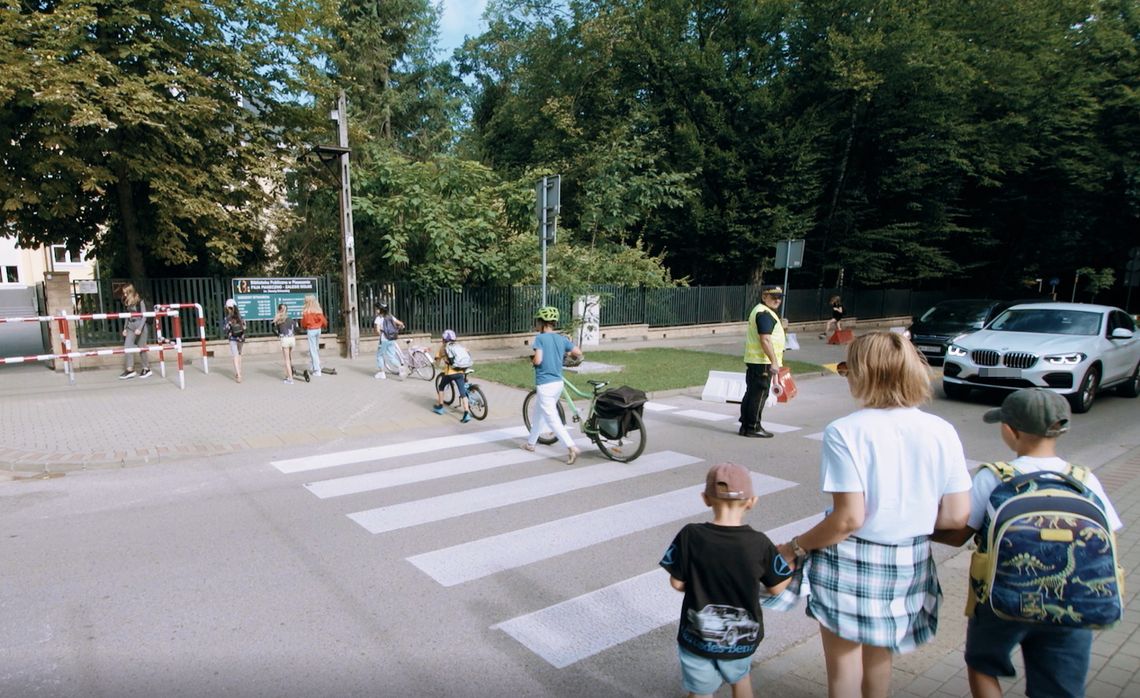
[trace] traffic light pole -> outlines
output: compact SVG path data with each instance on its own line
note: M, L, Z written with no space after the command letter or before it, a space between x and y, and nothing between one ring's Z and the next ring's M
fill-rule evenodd
M540 228L541 250L541 304L543 307L547 306L547 255L548 205L548 195L547 178L543 177L541 189L541 213Z

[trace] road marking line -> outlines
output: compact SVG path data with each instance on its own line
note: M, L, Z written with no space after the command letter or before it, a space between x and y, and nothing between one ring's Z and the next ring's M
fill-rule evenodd
M672 589L664 570L658 569L490 627L505 632L556 668L563 668L624 642L678 621L682 596ZM773 541L782 541L802 532L823 518L821 513L788 524L766 533Z
M817 432L811 434L805 435L804 438L818 441L822 441L824 436L824 432Z
M644 409L653 412L671 411L678 408L675 406L653 401L649 401L644 404Z
M674 416L681 416L706 421L720 421L732 419L734 415L729 415L701 410L690 409L678 411L673 413Z
M434 451L493 442L524 436L528 433L524 426L472 433L430 438L414 441L388 444L381 446L322 454L311 456L281 460L270 462L273 466L283 473L289 474L369 461L386 459L418 454Z
M348 514L349 518L374 534L452 518L604 484L610 483L672 469L699 462L700 458L670 451L664 451L643 456L632 463L624 464L610 462L517 480Z
M555 450L540 446L534 453L520 449L502 450L388 470L307 483L305 487L318 497L323 499L378 490L476 472L554 457ZM557 452L560 456L564 452L559 448Z
M449 587L588 547L663 524L699 515L708 509L699 496L705 487L696 486L599 509L581 514L409 557L408 561L430 576L443 586ZM798 483L760 474L752 473L755 495L762 496L795 487Z
M777 423L770 423L765 420L763 423L763 428L772 433L787 433L802 430L802 427L786 425Z

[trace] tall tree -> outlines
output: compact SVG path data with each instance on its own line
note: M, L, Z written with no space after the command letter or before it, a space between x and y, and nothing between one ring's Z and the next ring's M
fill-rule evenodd
M5 218L4 235L15 235L22 245L65 243L75 253L88 244L116 271L139 281L168 268L211 270L236 269L257 260L273 218L284 157L298 141L308 140L304 128L312 113L297 101L319 88L313 61L324 40L310 28L329 24L327 9L317 0L266 3L255 0L127 0L119 3L99 0L8 0L0 12L0 55L5 55L5 70L0 75L0 194Z

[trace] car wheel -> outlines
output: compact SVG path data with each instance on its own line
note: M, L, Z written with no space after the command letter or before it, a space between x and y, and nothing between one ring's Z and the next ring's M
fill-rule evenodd
M1140 363L1138 363L1130 379L1117 388L1118 393L1124 397L1133 398L1140 396Z
M969 395L971 390L970 386L952 383L943 381L942 385L944 394L948 399L955 400L965 400Z
M1085 375L1081 382L1079 390L1075 393L1067 396L1072 408L1072 411L1079 414L1088 412L1096 396L1099 386L1100 378L1099 369L1095 367L1091 367Z

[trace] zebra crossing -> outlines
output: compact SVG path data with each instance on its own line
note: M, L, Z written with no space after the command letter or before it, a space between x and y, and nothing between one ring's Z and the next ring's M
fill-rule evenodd
M455 544L415 552L404 559L444 589L476 581L614 541L661 525L682 523L707 511L699 496L704 486L693 485ZM561 446L541 447L530 453L516 446L526 433L521 425L271 461L271 465L284 475L328 476L300 484L318 500L344 499L356 503L371 493L563 457ZM676 621L681 597L666 584L662 571L654 566L642 574L492 625L556 668L563 668ZM370 534L379 535L441 523L471 515L667 472L702 462L702 458L669 450L650 451L631 463L601 462L349 512L346 516ZM732 419L732 415L649 402L645 411L699 423ZM792 489L799 483L753 472L755 493L761 498ZM788 536L811 525L820 517L815 515L787 525ZM385 462L437 458L385 469ZM336 469L348 466L370 470L339 476ZM767 424L772 431L792 432L800 427ZM782 529L771 533L778 539Z

